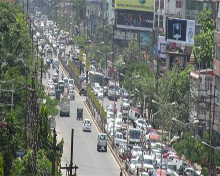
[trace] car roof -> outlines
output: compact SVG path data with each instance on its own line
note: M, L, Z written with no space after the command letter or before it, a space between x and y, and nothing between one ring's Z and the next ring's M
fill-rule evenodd
M84 119L84 121L92 121L89 119Z

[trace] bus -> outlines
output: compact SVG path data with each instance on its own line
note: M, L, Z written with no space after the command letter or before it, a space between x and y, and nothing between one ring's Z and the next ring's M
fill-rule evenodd
M70 96L65 91L61 94L60 105L60 116L65 116L69 117L70 115Z
M99 83L100 86L103 86L104 80L104 75L102 73L91 71L89 71L89 75L90 87L93 87L94 85L94 83Z
M128 133L128 145L129 147L133 147L135 145L139 145L141 141L141 130L136 128L129 128Z

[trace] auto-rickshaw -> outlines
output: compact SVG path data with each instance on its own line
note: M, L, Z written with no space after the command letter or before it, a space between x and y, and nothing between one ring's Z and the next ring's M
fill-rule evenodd
M77 108L77 120L83 120L83 108Z

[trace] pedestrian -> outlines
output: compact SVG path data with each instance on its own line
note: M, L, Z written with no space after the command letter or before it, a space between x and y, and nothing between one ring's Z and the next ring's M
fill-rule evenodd
M120 176L123 176L123 173L121 168Z

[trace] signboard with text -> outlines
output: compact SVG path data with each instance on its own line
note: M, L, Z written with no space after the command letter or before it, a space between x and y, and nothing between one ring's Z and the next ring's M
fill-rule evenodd
M152 12L140 12L124 10L118 10L116 13L116 22L117 28L128 29L134 30L147 31L152 31L153 29L153 19L154 13Z
M154 0L115 0L115 9L118 10L118 9L125 10L130 10L142 12L154 12Z

